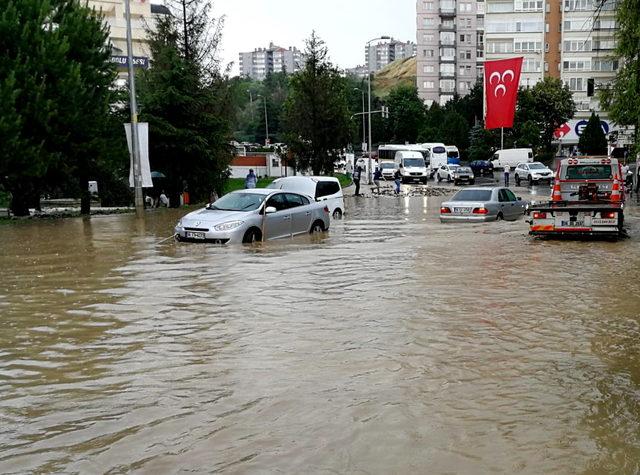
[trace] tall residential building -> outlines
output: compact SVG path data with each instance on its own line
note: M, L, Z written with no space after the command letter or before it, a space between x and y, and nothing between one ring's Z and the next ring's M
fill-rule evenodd
M484 1L468 0L417 0L417 84L419 95L428 106L434 102L443 104L452 99L455 93L462 96L467 94L482 74L482 65L484 53Z
M500 59L520 56L524 57L521 79L521 86L532 86L546 76L559 78L571 88L578 110L576 115L578 119L587 117L591 110L602 113L597 97L597 87L614 79L619 63L610 57L615 46L614 34L616 29L615 10L616 0L607 0L598 13L595 6L599 0L487 0L485 50L486 60ZM592 95L588 88L590 82L596 86Z
M391 40L365 46L365 66L368 71L376 72L382 69L389 64L396 60L401 59L410 58L416 54L416 44L412 42L403 42L392 39Z
M255 80L264 80L269 73L280 72L294 73L300 70L304 65L304 60L303 53L294 47L283 48L270 43L269 48L260 48L256 49L252 52L243 52L239 54L239 67L241 76L247 76Z
M119 72L118 85L124 85L128 76L127 67L128 61L127 57L126 22L124 4L123 0L88 0L87 3L89 7L101 12L110 28L109 40L112 45L112 61L118 66ZM169 15L170 11L166 6L142 0L132 0L130 5L134 67L141 67L145 68L149 66L150 54L148 43L147 26L152 28L158 15Z

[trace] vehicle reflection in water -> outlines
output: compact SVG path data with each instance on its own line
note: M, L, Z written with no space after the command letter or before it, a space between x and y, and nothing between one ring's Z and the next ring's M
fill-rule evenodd
M638 303L638 212L634 206L627 209L631 239L617 243L540 241L529 239L524 221L442 226L437 218L441 197L347 199L350 212L325 235L246 246L185 245L166 240L182 210L160 210L139 221L133 215L0 225L2 280L0 287L0 441L0 473L233 471L238 472L378 472L481 473L637 473L640 469L640 349Z

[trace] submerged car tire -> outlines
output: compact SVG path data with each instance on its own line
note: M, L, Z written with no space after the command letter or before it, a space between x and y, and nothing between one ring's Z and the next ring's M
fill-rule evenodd
M337 208L338 209L334 210L332 217L337 220L343 219L342 218L343 214L341 209Z
M437 172L436 177L437 182L441 182L442 179L441 178L439 172L438 174Z
M316 220L312 225L310 230L310 234L317 234L321 233L325 231L323 222L319 220Z
M499 212L497 216L496 217L496 221L500 221L504 220L504 214L503 216L502 212Z
M251 228L246 231L242 241L245 244L249 244L261 241L262 239L262 234L260 230L256 228Z
M520 177L517 175L515 175L515 181L517 186L520 186L521 182Z
M529 176L528 178L528 182L529 186L533 186L533 181L532 176Z

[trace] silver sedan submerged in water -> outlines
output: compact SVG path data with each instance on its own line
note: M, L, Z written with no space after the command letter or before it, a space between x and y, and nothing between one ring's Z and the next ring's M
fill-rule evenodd
M443 202L440 211L440 222L474 222L493 221L502 219L509 220L516 220L524 215L527 203L516 196L510 189L501 187L475 187L462 190L455 194L450 201Z
M270 189L251 189L231 192L205 208L190 213L180 219L175 228L176 239L180 241L211 242L222 244L229 243L245 243L282 238L300 234L325 231L329 229L330 219L329 211L325 204L316 202L311 198L302 194Z

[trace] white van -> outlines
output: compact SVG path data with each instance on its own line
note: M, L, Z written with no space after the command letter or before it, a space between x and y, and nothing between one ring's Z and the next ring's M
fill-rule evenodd
M279 178L273 181L267 188L274 189L278 189L300 193L312 197L318 202L326 202L329 211L333 218L340 219L344 212L344 203L343 192L339 180L333 177L309 176L294 176Z
M426 184L428 177L428 173L425 161L421 152L415 151L397 151L394 160L396 167L400 167L403 183L416 181Z
M499 150L495 152L491 161L494 168L503 168L507 165L512 169L521 163L528 163L533 162L534 158L532 148L515 148L511 149Z

